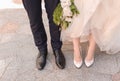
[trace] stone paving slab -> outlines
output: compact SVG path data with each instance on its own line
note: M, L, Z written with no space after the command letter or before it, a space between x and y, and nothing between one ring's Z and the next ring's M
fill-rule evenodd
M43 18L45 25L46 30L48 37L49 41L48 39L49 56L48 54L47 64L44 70L40 71L37 70L35 64L35 62L38 51L36 47L34 45L33 39L30 28L29 27L29 22L26 14L24 10L22 9L15 9L11 10L0 10L0 81L120 81L120 53L113 55L109 55L99 51L99 48L96 48L96 53L95 51L96 56L94 65L92 67L88 68L84 65L84 63L81 69L76 69L73 64L73 54L72 43L70 42L65 41L62 49L65 55L67 64L65 69L63 70L61 70L56 66L54 57L52 51L50 43L50 39L49 32L48 22L45 11L43 11ZM85 56L85 54L87 43L83 43L82 45L83 51L83 56Z

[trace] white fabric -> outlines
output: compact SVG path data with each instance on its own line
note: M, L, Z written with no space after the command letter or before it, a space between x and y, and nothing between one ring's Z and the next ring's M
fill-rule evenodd
M110 54L114 54L120 51L120 19L120 0L74 0L77 7L80 12L80 14L76 17L74 18L72 23L68 29L62 31L62 37L63 41L67 39L68 41L68 37L73 38L81 37L79 38L84 41L87 40L88 40L88 35L91 33L93 35L96 42L99 47L100 47L101 51L105 51Z

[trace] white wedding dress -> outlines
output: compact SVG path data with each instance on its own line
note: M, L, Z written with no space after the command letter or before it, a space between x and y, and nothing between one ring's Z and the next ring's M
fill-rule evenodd
M89 34L92 34L97 44L101 50L101 51L105 51L110 54L114 54L120 51L120 0L74 0L77 7L80 12L81 13L77 16L73 18L73 21L69 27L65 30L63 30L61 36L63 41L68 40L69 36L71 38L75 38L80 37L80 40L85 41L89 40L88 39Z

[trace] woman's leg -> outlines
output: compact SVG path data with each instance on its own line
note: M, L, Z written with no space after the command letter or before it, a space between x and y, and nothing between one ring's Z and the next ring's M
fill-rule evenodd
M74 55L74 65L78 68L80 68L81 67L83 62L82 61L81 53L80 42L80 38L73 38L73 43Z
M81 52L80 45L80 38L73 38L73 43L74 55L74 61L79 62L83 61L82 60L81 54L80 50Z
M90 34L89 45L89 46L87 54L85 60L89 62L90 61L94 59L94 54L96 45L95 41L92 34L91 36Z

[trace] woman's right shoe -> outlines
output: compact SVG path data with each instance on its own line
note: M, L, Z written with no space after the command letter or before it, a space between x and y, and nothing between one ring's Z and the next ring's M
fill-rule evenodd
M74 60L74 65L77 66L75 67L79 69L81 67L83 63L83 61L77 62Z
M74 63L75 67L79 69L79 67L80 69L83 63L83 61L81 57L81 61L77 62L76 62L74 58ZM80 57L82 54L82 48L80 51Z

